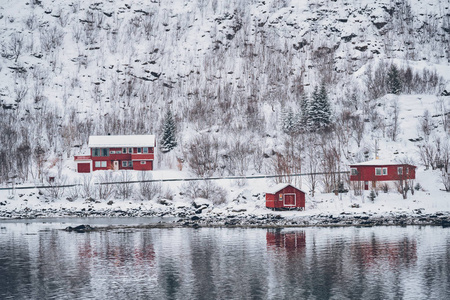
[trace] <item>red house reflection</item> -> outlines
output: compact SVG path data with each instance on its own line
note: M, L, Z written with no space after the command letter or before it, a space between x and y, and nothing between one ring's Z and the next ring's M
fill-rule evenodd
M417 262L417 248L416 241L405 238L397 242L385 242L374 240L369 243L364 243L358 244L358 247L353 247L353 253L362 258L363 261L366 266L373 266L381 262L387 262L390 266L407 265Z
M268 250L275 250L280 249L284 250L289 253L290 252L296 252L304 249L306 245L305 236L305 231L284 231L281 229L272 229L267 231L266 235L266 239L267 245Z

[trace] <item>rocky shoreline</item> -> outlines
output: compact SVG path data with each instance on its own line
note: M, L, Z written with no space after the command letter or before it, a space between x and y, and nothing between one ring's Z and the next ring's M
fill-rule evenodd
M258 228L281 227L348 226L396 226L419 225L430 225L450 227L450 212L424 213L418 209L411 212L399 212L382 214L372 213L357 213L343 212L339 214L323 214L298 216L283 216L283 212L271 212L267 214L252 214L244 211L214 212L205 212L201 209L190 210L188 209L180 210L156 211L137 209L122 210L118 209L102 210L68 210L46 209L36 210L26 209L22 211L0 211L0 220L34 219L66 217L75 218L96 218L121 217L125 218L142 217L157 217L168 218L166 220L146 225L132 226L136 228L167 227L190 227L194 228L207 227L247 227Z

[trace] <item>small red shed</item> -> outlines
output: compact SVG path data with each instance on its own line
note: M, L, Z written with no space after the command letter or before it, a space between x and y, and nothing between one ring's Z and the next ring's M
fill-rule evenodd
M275 210L290 209L294 209L305 210L305 193L302 191L289 184L282 183L274 186L266 193L266 207Z

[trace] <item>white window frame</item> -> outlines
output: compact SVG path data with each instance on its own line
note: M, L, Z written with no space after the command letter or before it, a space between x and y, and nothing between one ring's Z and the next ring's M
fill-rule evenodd
M97 168L101 167L101 162L99 161L95 161L95 167Z
M143 153L146 154L148 153L148 147L144 147L143 149Z
M137 148L137 153L140 154L142 153L142 148L140 147Z
M116 154L116 151L110 151L110 154Z
M141 166L142 165L145 165L146 163L146 161L140 161Z
M375 168L375 175L378 176L382 176L382 168Z
M128 148L128 153L131 154L133 153L133 148Z
M107 162L105 161L101 161L101 166L102 168L106 168L107 166Z
M356 168L351 168L351 175L354 176L358 175L358 169Z
M126 161L122 161L122 167L128 167L128 162Z
M283 206L288 207L295 207L296 205L296 194L294 193L287 193L283 194ZM287 195L291 196L292 194L294 197L294 204L292 205L287 205L285 200L285 196L287 196Z
M398 167L397 170L397 174L399 175L403 175L403 167Z
M384 176L388 175L388 171L387 167L383 167L385 168L382 168L382 175Z
M128 165L130 166L128 167L133 167L133 161L129 161Z
M122 151L122 153L126 154L127 152L127 148L123 148Z

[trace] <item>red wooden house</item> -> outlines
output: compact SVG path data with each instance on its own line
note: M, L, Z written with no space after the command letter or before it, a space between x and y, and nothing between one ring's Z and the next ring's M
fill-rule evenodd
M296 209L305 210L305 193L289 184L278 184L271 188L270 191L266 192L266 207L276 210L283 209Z
M369 186L373 189L378 188L377 183L381 182L385 183L389 183L415 179L415 170L416 166L409 164L386 161L376 159L369 161L350 165L351 170L350 181L357 183L363 184L365 190L369 190Z
M119 135L115 136L110 135L106 136L90 136L88 146L90 150L90 155L76 156L74 158L77 165L77 173L87 173L98 170L153 170L153 165L156 142L154 135Z

